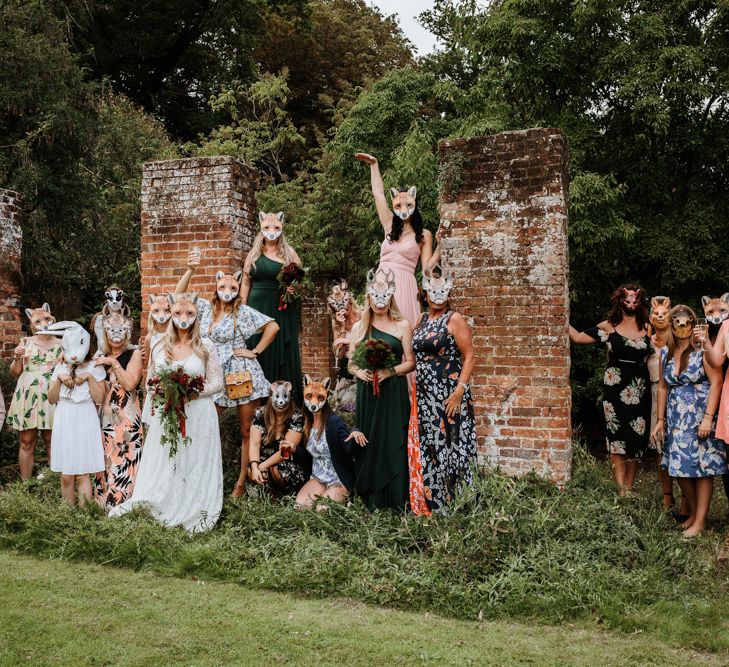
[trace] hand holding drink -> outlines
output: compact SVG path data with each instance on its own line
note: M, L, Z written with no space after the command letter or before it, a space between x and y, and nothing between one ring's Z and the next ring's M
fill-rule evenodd
M201 259L201 250L199 246L193 246L188 253L188 267L192 268L200 265Z
M286 440L282 440L280 444L280 448L279 450L281 455L283 459L289 459L293 453L294 449L294 445Z
M709 343L708 332L708 322L706 318L697 318L697 325L694 329L694 335L699 347L705 349L707 348L707 343Z

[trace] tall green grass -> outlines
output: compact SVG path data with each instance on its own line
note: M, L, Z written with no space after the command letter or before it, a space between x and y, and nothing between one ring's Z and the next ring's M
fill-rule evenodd
M604 466L578 449L573 480L562 490L532 475L518 480L495 473L485 474L460 495L450 516L425 518L367 511L358 501L349 506L332 505L327 512L296 511L290 502L273 503L265 498L226 502L218 528L206 535L190 536L180 529L164 529L140 511L111 521L97 508L69 508L61 503L56 477L11 485L0 496L0 547L54 559L80 560L155 571L161 574L233 581L247 586L319 596L343 595L369 603L411 610L424 610L458 618L502 617L533 618L552 623L591 616L619 628L643 627L647 611L657 605L686 609L694 601L726 600L729 576L718 574L713 563L721 535L715 532L690 544L682 543L671 519L661 512L656 496L629 500L618 498ZM716 649L725 646L721 641L713 646L710 633L704 643Z

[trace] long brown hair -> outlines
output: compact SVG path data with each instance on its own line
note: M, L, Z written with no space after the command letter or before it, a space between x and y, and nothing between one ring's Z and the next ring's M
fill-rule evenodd
M671 309L670 314L671 318L682 315L690 317L694 326L697 324L697 318L695 312L689 306L682 304L678 304ZM688 364L690 356L694 349L690 338L689 343L683 351L679 361L679 366L675 371L677 375L684 371ZM677 344L676 339L671 326L667 331L666 340L668 351L667 360L673 358Z
M308 442L314 421L314 416L308 408L304 405L303 409L305 420L303 435L303 440L304 444ZM332 413L332 409L328 400L317 414L321 414L321 417L324 431L325 432L329 417Z
M618 287L610 297L611 307L607 320L614 328L623 321L624 314L622 308L622 301L627 291L636 291L639 304L635 312L636 321L640 330L644 330L649 321L649 312L645 302L645 292L638 284L626 284Z
M263 414L266 431L265 435L263 439L266 445L282 439L285 435L285 426L295 412L295 405L293 401L290 401L286 409L282 411L275 411L270 397L263 409Z

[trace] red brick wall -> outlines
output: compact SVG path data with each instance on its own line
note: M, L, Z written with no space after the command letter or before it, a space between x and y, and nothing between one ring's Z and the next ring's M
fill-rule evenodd
M19 194L10 190L0 189L0 357L7 359L11 358L13 349L23 335L20 308L20 293L22 285L21 262L21 252L22 238L21 223L22 219L21 198Z
M557 129L531 129L492 136L442 141L440 145L442 178L441 217L445 230L443 237L443 261L455 271L455 287L452 293L453 307L470 319L476 352L473 386L480 458L512 475L533 470L558 482L569 480L572 454L571 443L568 323L568 150L565 137Z
M255 199L257 180L256 172L229 156L151 162L144 166L142 182L142 206L141 273L143 312L141 323L144 335L148 317L148 294L171 292L185 270L188 249L195 244L202 249L202 261L189 287L209 298L214 290L214 276L219 269L228 272L241 269L245 255L259 229Z
M334 356L332 350L333 336L332 338L331 320L327 308L325 285L319 284L313 292L302 299L301 310L302 317L301 346L302 371L317 379L322 379L326 377L333 377Z

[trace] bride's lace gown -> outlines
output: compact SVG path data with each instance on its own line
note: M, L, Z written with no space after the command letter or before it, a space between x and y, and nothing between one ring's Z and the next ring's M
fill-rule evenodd
M186 359L167 363L161 343L153 347L152 358L155 371L165 367L182 367L189 375L205 375L204 393L186 405L188 445L180 445L174 458L169 458L169 449L160 442L162 430L159 414L151 415L135 486L131 498L111 511L109 516L119 516L138 506L145 507L161 523L172 526L180 525L190 532L199 532L211 529L217 522L223 503L223 482L221 448L218 417L212 397L224 388L221 368L214 345L208 341L203 341L208 354L207 363L193 354Z

